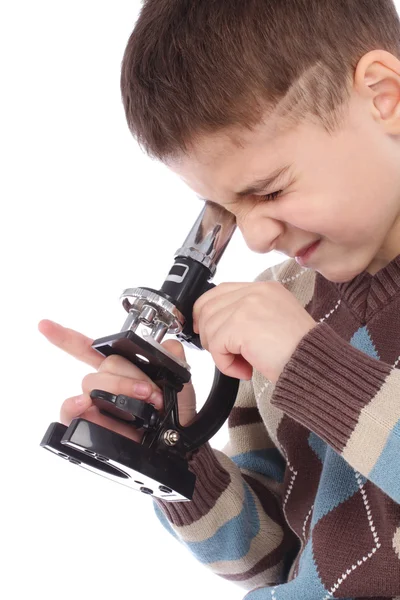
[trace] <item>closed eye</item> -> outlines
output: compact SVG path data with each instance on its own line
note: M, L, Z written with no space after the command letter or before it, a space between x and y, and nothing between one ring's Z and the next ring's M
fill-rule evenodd
M282 193L283 190L279 190L279 191L261 196L259 196L259 198L265 201L273 201L277 199Z

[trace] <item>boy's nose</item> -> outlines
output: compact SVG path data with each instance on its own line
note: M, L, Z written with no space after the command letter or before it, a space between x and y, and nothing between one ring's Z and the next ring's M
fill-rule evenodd
M242 233L242 234L247 246L254 252L262 254L272 251L278 243L279 237L284 233L284 225L278 221L268 218L260 218L248 219L242 223L238 222L238 227Z

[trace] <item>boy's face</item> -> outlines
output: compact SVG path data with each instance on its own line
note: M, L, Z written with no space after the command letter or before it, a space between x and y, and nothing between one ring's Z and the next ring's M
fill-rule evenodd
M237 147L226 137L215 135L199 141L189 156L168 165L198 196L223 206L236 216L237 223L249 248L262 254L274 249L294 258L302 248L320 240L319 244L304 265L319 272L329 280L339 282L349 281L364 270L374 274L400 253L400 135L388 135L371 111L371 100L353 91L346 120L341 130L332 137L319 126L306 121L288 132L279 134L273 116L252 132L240 132L244 147ZM236 198L235 193L243 190L257 180L268 178L273 172L289 165L289 169L271 187ZM263 195L279 191L283 192L276 200L264 200Z

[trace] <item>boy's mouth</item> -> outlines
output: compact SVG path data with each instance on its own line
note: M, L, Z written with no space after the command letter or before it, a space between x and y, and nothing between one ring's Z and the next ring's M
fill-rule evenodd
M296 261L302 266L305 266L312 254L317 248L322 240L317 240L317 241L304 247L297 252L295 256Z
M295 253L295 258L299 257L303 257L310 249L317 245L320 241L321 240L317 240L300 249L299 251Z

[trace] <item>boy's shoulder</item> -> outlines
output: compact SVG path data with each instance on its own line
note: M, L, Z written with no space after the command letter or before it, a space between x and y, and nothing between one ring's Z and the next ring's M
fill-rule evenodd
M314 292L316 273L314 270L301 267L294 259L288 259L283 262L268 268L257 276L256 281L276 281L280 283L286 288L293 293L303 306L306 306L313 296Z

